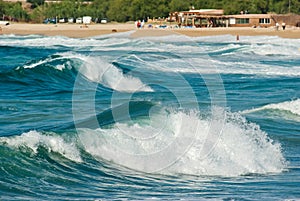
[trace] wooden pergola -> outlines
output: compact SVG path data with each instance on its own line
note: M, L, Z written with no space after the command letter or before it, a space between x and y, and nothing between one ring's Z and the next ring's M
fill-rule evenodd
M173 19L175 16L175 21L177 22L179 26L204 27L221 26L225 26L226 24L226 20L228 20L228 17L224 16L224 12L223 10L215 9L201 9L199 10L195 10L176 12L170 13L170 19Z

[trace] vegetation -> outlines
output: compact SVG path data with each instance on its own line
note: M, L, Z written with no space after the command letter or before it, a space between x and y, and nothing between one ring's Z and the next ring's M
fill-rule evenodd
M88 1L76 0L63 0L59 3L47 3L43 0L27 0L32 6L25 11L23 7L22 9L21 3L16 3L4 2L0 0L0 16L7 16L22 21L26 21L30 20L36 22L42 22L42 19L58 17L58 18L81 17L85 15L88 15L95 19L107 18L113 21L123 22L128 21L134 21L138 19L157 18L162 17L160 18L169 17L169 12L176 11L188 10L193 7L197 9L213 8L220 9L224 9L225 14L238 14L242 10L251 13L276 13L280 14L293 13L300 14L300 0L92 0Z
M10 3L4 2L1 0L0 1L0 15L1 19L3 15L4 18L9 18L5 20L16 21L28 21L29 19L29 14L22 8L22 4L20 2L14 3ZM8 17L5 17L6 16Z

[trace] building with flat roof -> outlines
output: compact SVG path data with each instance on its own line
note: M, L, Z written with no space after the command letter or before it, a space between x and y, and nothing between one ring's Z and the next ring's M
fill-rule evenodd
M267 27L265 28L275 26L276 23L286 23L286 25L297 26L300 22L300 15L288 15L266 14L243 14L243 13L236 15L224 15L224 10L218 9L202 9L198 10L194 10L175 12L170 13L170 18L177 22L179 26L191 27L195 27L199 28L204 27Z

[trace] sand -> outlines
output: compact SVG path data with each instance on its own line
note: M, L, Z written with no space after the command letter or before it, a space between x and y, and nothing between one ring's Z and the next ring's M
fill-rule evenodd
M163 36L173 34L181 34L193 37L203 36L218 35L225 35L229 34L235 37L238 35L241 36L254 36L258 35L277 36L284 38L300 38L300 28L293 27L289 27L285 30L276 30L273 27L269 28L252 28L248 27L240 28L232 28L234 27L226 28L184 28L170 29L146 28L137 30L133 23L125 23L121 24L117 23L99 24L91 24L86 26L81 24L30 24L14 23L7 26L1 24L0 34L4 34L27 35L33 34L51 36L62 36L78 38L98 36L99 35L117 33L121 32L134 31L131 35L133 37L140 37Z

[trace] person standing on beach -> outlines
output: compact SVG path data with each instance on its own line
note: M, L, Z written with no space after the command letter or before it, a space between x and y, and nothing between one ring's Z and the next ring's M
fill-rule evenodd
M145 22L145 20L143 19L140 25L140 28L144 28Z
M275 25L277 32L279 29L279 23L277 21Z
M141 27L141 21L139 19L137 23L137 28L140 29Z
M283 22L282 25L283 30L285 30L286 26L285 22Z

